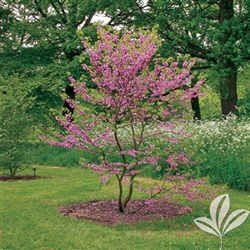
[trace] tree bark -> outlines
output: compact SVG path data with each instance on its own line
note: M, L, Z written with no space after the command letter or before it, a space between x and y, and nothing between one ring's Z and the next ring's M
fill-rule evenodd
M235 66L233 65L228 65L228 68L231 68L230 73L228 73L224 80L224 83L221 83L221 102L222 114L224 117L230 114L231 113L237 114L237 99L238 101L237 92L237 70Z
M193 98L191 98L191 107L194 112L193 119L196 120L201 120L201 115L199 102L199 98L197 97ZM193 78L195 79L192 79L191 83L191 87L193 87L197 84L195 83L199 80L197 78Z
M64 107L63 113L64 117L66 115L70 115L72 118L74 113L74 108L70 107L69 103L66 101L64 101L63 109ZM72 100L75 100L75 95L74 88L68 84L67 85L65 90L65 94L66 93L68 98Z
M201 120L201 115L199 102L199 98L197 96L196 98L192 98L191 101L191 105L193 112L194 110L194 114L193 116L194 120Z
M118 204L118 208L119 212L124 213L125 211L122 201L122 196L123 190L122 179L121 179L117 176L119 188Z
M219 23L222 28L222 37L219 42L221 47L220 55L221 57L218 61L219 65L218 72L221 76L220 83L221 107L223 116L226 116L231 113L237 113L236 104L237 106L237 68L233 60L235 58L229 58L229 51L227 51L227 44L230 43L231 33L232 35L231 20L232 22L234 17L234 13L233 4L234 0L220 0L219 5Z
M75 94L74 87L67 83L66 85L65 92L68 98L72 100L75 100ZM74 109L75 108L70 107L67 101L64 101L63 107L64 109L62 114L65 116L66 115L70 115L73 119ZM73 61L75 56L80 55L80 51L74 50L72 50L68 52L65 51L65 54L67 58L70 62Z

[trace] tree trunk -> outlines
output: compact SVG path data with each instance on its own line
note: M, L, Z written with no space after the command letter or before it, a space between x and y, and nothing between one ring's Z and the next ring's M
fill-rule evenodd
M66 93L68 98L72 100L75 100L75 95L74 88L68 84L67 85L65 90L65 94ZM70 107L69 103L66 101L64 101L64 105L63 106L64 110L63 111L63 115L69 114L72 117L74 113L74 108Z
M193 112L194 110L194 114L193 116L194 120L201 120L201 115L200 110L199 99L197 96L196 98L192 98L191 101L191 105Z
M222 114L224 117L230 114L230 113L234 113L237 114L237 102L238 98L237 97L237 71L236 67L231 67L231 72L225 77L224 82L225 83L221 83L221 102Z
M196 120L201 120L201 115L199 102L199 98L197 97L193 98L191 98L191 107L194 112L193 119ZM191 82L191 87L195 87L196 84L198 80L195 76L194 80L193 78Z
M74 87L67 83L65 90L65 92L68 98L72 100L75 100L75 96ZM68 103L69 102L64 101L63 108L64 108L63 113L64 116L68 114L73 120L74 108L70 107ZM76 50L72 50L68 52L64 51L67 58L70 62L73 61L75 56L80 55L80 52Z
M128 193L127 197L125 199L124 203L124 207L125 209L132 196L133 192L133 184L132 180L131 180Z
M229 52L228 49L228 44L232 43L229 39L234 40L232 36L232 29L231 24L234 17L234 8L233 6L234 0L220 0L219 5L219 22L221 29L220 31L222 35L220 41L219 39L220 45L220 60L218 60L218 72L221 77L220 82L220 86L221 104L222 114L224 117L231 113L237 113L236 107L237 103L237 83L236 85L237 77L237 67L233 61L234 59L232 55L229 59Z
M122 177L121 179L117 176L119 188L118 204L118 208L119 212L124 213L125 211L122 201L123 186L122 185Z

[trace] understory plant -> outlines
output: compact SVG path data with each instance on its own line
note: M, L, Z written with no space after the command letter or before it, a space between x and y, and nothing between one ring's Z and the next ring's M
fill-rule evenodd
M188 199L192 201L206 196L207 192L198 191L197 186L204 184L206 180L199 180L189 179L187 175L181 176L178 172L179 163L186 164L190 161L183 153L175 154L166 146L163 154L157 152L157 140L152 143L152 138L159 138L168 142L177 143L186 136L183 128L178 125L184 120L178 110L173 108L173 103L186 101L197 96L201 81L191 88L190 82L193 77L189 72L195 62L182 59L181 63L155 57L160 42L155 31L125 32L121 35L116 31L107 28L97 27L99 39L93 47L87 40L82 41L90 60L91 67L83 63L83 68L91 77L96 89L86 88L85 82L78 82L70 76L69 79L77 94L82 98L82 102L67 100L70 106L78 111L76 117L56 118L67 131L68 135L57 135L58 139L39 137L43 140L53 145L84 150L94 153L99 161L97 165L83 160L83 166L90 168L102 175L101 179L105 184L112 175L116 176L118 187L118 210L124 213L133 193L135 178L143 171L143 167L149 164L155 166L156 171L161 169L161 163L167 163L166 173L162 184L147 190L138 187L139 190L150 193L150 197L144 204L156 203L155 196L161 193L166 199L174 194L181 193L186 195Z
M249 152L250 146L250 133L249 118L241 119L236 116L232 115L223 120L205 121L201 121L191 124L186 124L186 131L193 134L182 146L183 150L193 155L193 159L199 163L190 167L190 172L193 177L209 177L211 184L215 184L226 185L237 190L250 191L250 156ZM187 173L187 169L183 171Z
M19 77L15 75L10 77L6 75L0 75L0 142L0 168L2 173L10 176L14 178L16 174L17 174L25 169L30 165L27 161L26 164L22 164L22 160L24 156L28 157L29 153L29 148L27 147L27 143L30 133L32 132L33 120L32 116L27 113L27 111L31 104L35 100L26 97L18 78ZM21 151L20 148L25 148L25 150Z

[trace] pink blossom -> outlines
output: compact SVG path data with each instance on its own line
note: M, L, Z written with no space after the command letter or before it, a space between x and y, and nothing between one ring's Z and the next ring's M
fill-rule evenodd
M130 183L128 179L124 176L123 179L124 182L126 183Z
M151 200L147 200L144 202L146 205L150 205L158 202L158 200L150 199Z
M107 176L101 177L101 181L105 184L108 182L110 175L105 175Z
M138 151L134 150L130 149L132 150L125 150L117 152L117 154L122 154L122 155L126 154L134 157L137 157L138 153Z

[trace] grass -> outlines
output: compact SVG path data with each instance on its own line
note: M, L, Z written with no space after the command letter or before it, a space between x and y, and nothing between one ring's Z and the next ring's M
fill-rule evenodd
M196 204L190 204L178 197L178 202L182 204L189 205L193 208L193 212L189 214L169 221L161 220L154 222L143 222L130 225L102 226L90 221L64 217L57 212L57 206L87 201L95 199L103 199L116 198L117 193L115 188L116 184L112 179L107 186L98 181L98 177L92 174L92 171L80 168L68 168L45 166L35 166L37 169L37 175L49 177L33 181L29 181L7 182L1 183L1 205L2 241L0 245L3 250L15 250L24 249L31 250L35 249L44 250L56 250L105 249L109 250L164 249L182 250L193 249L219 249L219 238L201 231L193 222L195 218L203 216L209 217L209 209L210 201L201 201ZM250 249L250 217L246 222L236 229L224 236L224 250L235 249ZM229 193L231 204L230 212L239 209L246 209L250 210L250 197L249 193L229 189L225 189L219 193ZM134 198L141 198L145 194L135 193ZM27 170L22 174L32 174L32 170ZM138 182L144 182L144 179L138 179Z

